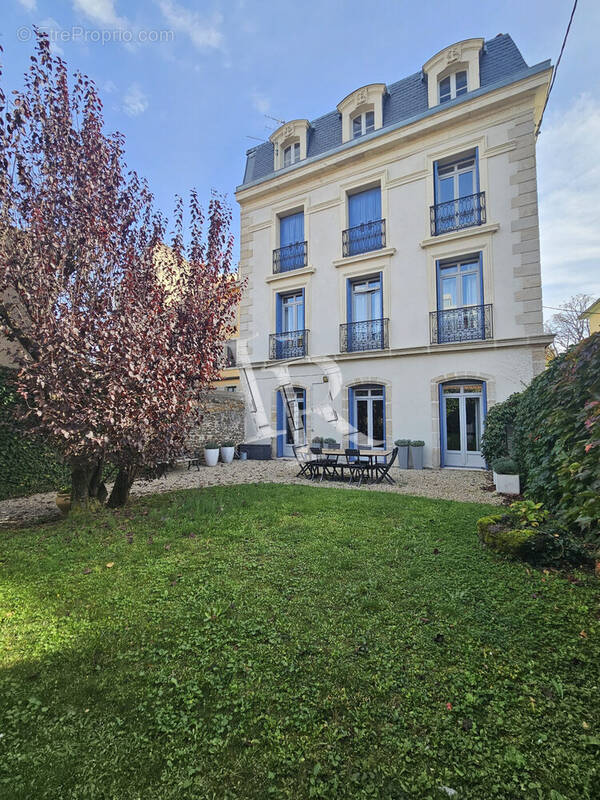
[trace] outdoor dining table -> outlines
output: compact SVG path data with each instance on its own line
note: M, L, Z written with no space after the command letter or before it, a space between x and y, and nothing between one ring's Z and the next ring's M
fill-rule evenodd
M359 449L359 459L369 461L369 469L375 483L380 483L384 477L391 483L395 483L395 481L386 471L386 463L379 462L378 459L386 458L386 460L392 456L393 450L391 449L383 450ZM350 466L344 450L338 449L323 448L320 454L330 460L331 458L331 468L335 471L336 467L340 467L343 479L343 468ZM333 461L333 457L337 458Z

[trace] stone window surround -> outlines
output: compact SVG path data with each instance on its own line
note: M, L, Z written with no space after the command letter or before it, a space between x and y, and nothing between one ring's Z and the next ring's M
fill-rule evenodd
M338 105L337 110L342 119L342 143L354 140L352 128L352 121L356 115L368 111L374 111L374 131L383 127L383 97L387 88L384 83L368 84L348 94Z
M274 146L274 171L284 168L284 152L287 147L296 143L300 143L300 161L306 159L307 155L307 137L310 126L309 121L305 119L297 119L283 124L270 135L269 139Z
M428 108L439 107L439 81L451 74L465 69L467 73L467 93L480 88L479 55L484 45L484 38L470 38L444 48L426 62L423 66L423 73L427 76L428 94Z

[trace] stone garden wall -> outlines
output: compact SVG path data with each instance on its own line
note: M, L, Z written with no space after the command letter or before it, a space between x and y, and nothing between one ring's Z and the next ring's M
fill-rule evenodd
M219 443L230 439L237 445L243 442L245 437L245 409L243 395L223 390L215 390L210 392L200 415L198 424L193 430L188 439L188 447L191 452L202 449L205 442L209 440L215 440Z

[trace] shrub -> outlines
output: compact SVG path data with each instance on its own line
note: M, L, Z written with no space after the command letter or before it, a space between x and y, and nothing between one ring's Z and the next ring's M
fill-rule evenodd
M592 541L600 545L600 333L596 333L553 360L544 372L537 376L521 396L518 408L516 430L517 434L518 458L524 480L526 496L543 503L552 512L558 515L570 530L583 533Z
M219 449L220 446L218 442L214 440L209 440L204 443L204 448L207 449Z
M70 469L51 448L47 446L41 438L33 438L28 434L24 425L16 421L15 414L21 402L13 388L10 369L0 369L0 499L24 496L35 493L55 490L70 480Z
M315 446L322 446L324 441L323 437L319 436L315 436L312 440L312 444Z
M558 567L565 566L577 567L584 566L589 566L593 565L593 560L580 539L572 535L566 528L555 521L551 521L542 525L536 533L524 543L521 554L524 559L533 566L543 567L552 566Z
M411 440L410 442L410 446L415 447L424 447L425 443L423 440Z
M491 407L487 414L485 427L482 437L482 453L487 464L492 465L497 459L505 457L515 457L517 449L511 435L513 431L521 396L519 393L514 393L506 400Z
M499 474L514 475L519 474L519 466L513 459L506 457L497 458L493 463L493 471Z
M395 440L394 444L399 447L408 447L411 443L409 439L397 439L399 440Z
M323 443L327 445L337 445L338 443L336 439L334 438L328 437L323 439Z
M227 448L234 447L235 447L235 442L231 440L227 440L221 443L221 447Z
M530 500L512 502L510 506L510 515L517 519L520 525L536 528L548 517L548 511L542 508L543 503L535 503Z

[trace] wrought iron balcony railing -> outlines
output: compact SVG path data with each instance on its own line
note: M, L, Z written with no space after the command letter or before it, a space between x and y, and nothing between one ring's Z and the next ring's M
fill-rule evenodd
M435 236L440 234L486 223L486 215L485 192L480 192L475 194L436 204L430 207L431 236Z
M386 318L350 323L340 325L340 352L353 352L386 349L389 345L388 326L389 320Z
M308 330L304 329L294 331L270 334L270 359L285 359L298 358L307 355L308 349Z
M275 274L301 268L307 265L307 241L299 242L277 249L273 251L273 273Z
M382 219L363 223L343 231L342 235L343 257L350 256L383 248L386 243L386 229L385 220Z
M432 344L490 339L493 337L492 304L486 305L476 305L430 312L430 335Z

